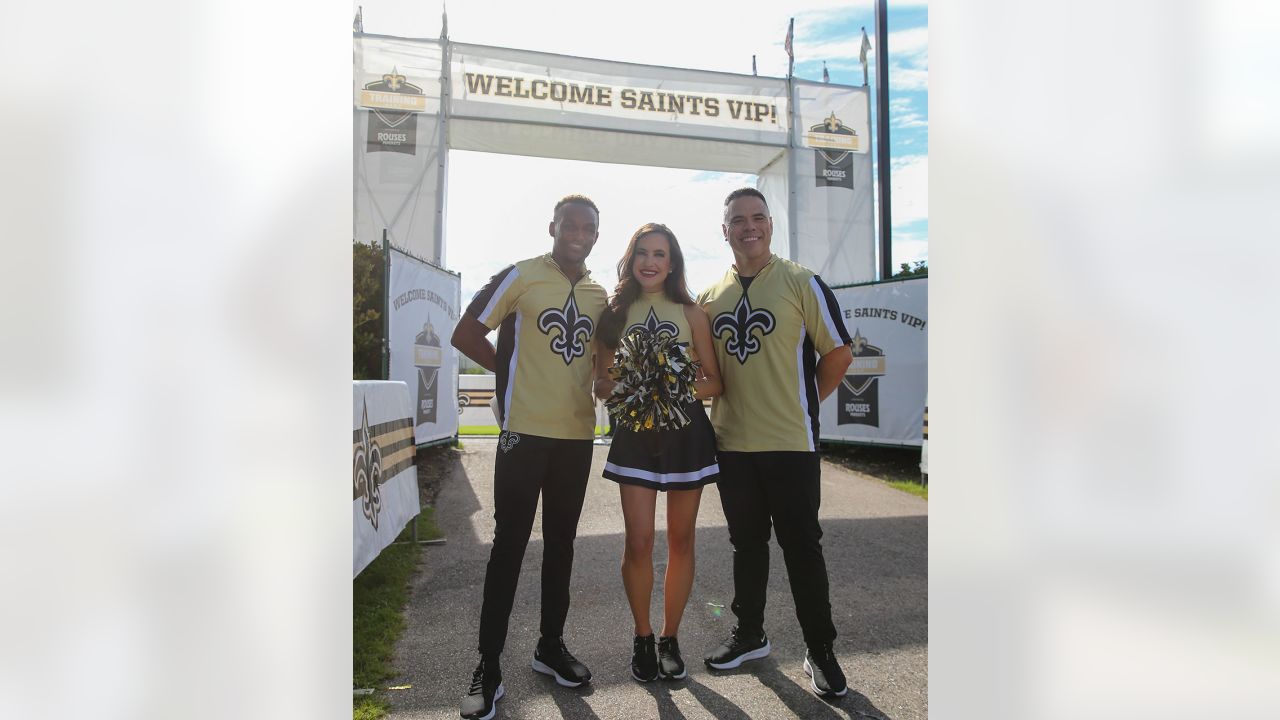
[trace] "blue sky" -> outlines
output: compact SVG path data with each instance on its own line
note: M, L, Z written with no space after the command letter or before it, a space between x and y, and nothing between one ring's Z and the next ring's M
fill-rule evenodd
M861 86L862 72L858 57L862 25L875 42L872 3L804 0L759 7L725 1L654 0L641 6L572 0L540 3L496 1L487 3L452 3L449 7L449 36L457 41L620 61L749 74L754 53L760 75L785 77L788 65L783 45L789 18L795 17L796 76L820 81L825 59L833 82ZM547 250L546 223L553 200L570 192L586 192L602 207L601 238L588 262L597 280L612 288L615 264L632 230L650 219L667 223L680 238L688 261L689 284L695 291L718 279L731 260L719 235L718 210L728 189L755 182L753 176L452 151L450 157L446 266L462 273L463 297L468 297L508 262ZM893 265L928 257L928 15L925 3L889 3L889 24L893 232ZM440 33L440 0L361 0L367 32L414 37L436 37ZM494 198L492 171L500 164L506 177L527 179L522 192ZM873 50L871 80L875 78Z
M928 111L928 12L925 6L900 6L889 2L888 22L890 61L889 103L890 117L891 194L899 180L909 183L916 182L915 175L923 175L925 193L922 198L904 189L905 197L891 196L895 271L900 261L927 260L928 221L927 202ZM855 6L834 11L818 10L796 14L795 75L808 79L821 79L824 59L832 82L851 85L862 85L863 74L858 54L862 26L874 42L874 20L871 8ZM871 59L870 82L875 85L874 50L869 53ZM873 132L879 133L873 104L872 118Z

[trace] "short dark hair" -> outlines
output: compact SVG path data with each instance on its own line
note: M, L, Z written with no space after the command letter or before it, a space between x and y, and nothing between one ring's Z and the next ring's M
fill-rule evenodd
M578 194L571 194L565 196L558 201L554 207L553 212L553 216L558 213L561 207L567 204L574 203L589 207L596 212L598 218L599 216L599 210L595 203L589 198L584 195Z
M734 200L744 196L753 196L759 198L765 205L767 211L768 205L766 198L758 189L750 187L743 187L733 191L725 198L724 206L727 208Z

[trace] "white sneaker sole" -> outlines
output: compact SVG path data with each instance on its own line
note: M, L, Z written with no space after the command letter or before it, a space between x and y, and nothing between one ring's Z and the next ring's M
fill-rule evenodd
M687 677L688 673L687 668L677 675L664 674L659 670L659 678L661 679L670 681L683 679Z
M479 720L492 720L496 713L497 702L505 693L504 685L500 683L495 692L493 701L493 705L489 713L479 718Z
M532 669L541 673L553 676L558 684L565 687L576 688L586 683L584 682L574 682L565 678L560 675L550 667L535 658L532 663Z
M711 667L718 670L732 669L738 667L744 662L762 658L768 656L771 651L771 645L767 640L765 645L760 648L746 653L734 659L722 664L710 663L706 663Z
M804 665L805 674L809 676L811 688L814 693L821 697L838 697L845 696L848 690L847 683L845 688L837 692L823 692L817 687L813 678L814 674L812 667L807 657L805 658Z

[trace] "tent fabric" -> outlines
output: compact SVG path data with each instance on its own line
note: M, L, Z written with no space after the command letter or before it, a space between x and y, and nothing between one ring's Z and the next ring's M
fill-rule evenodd
M442 202L447 185L447 149L755 174L774 214L776 250L818 272L830 285L874 280L876 272L868 88L609 61L471 44L356 34L354 89L355 239L377 241L385 227L394 245L443 265ZM408 112L415 116L390 130L383 128Z

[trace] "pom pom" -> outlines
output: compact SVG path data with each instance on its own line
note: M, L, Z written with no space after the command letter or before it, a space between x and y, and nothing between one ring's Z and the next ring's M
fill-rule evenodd
M616 425L636 432L680 429L692 421L683 408L694 400L698 363L692 361L687 348L668 335L658 337L644 329L636 329L621 339L610 374L617 383L612 396L606 400L606 406Z

